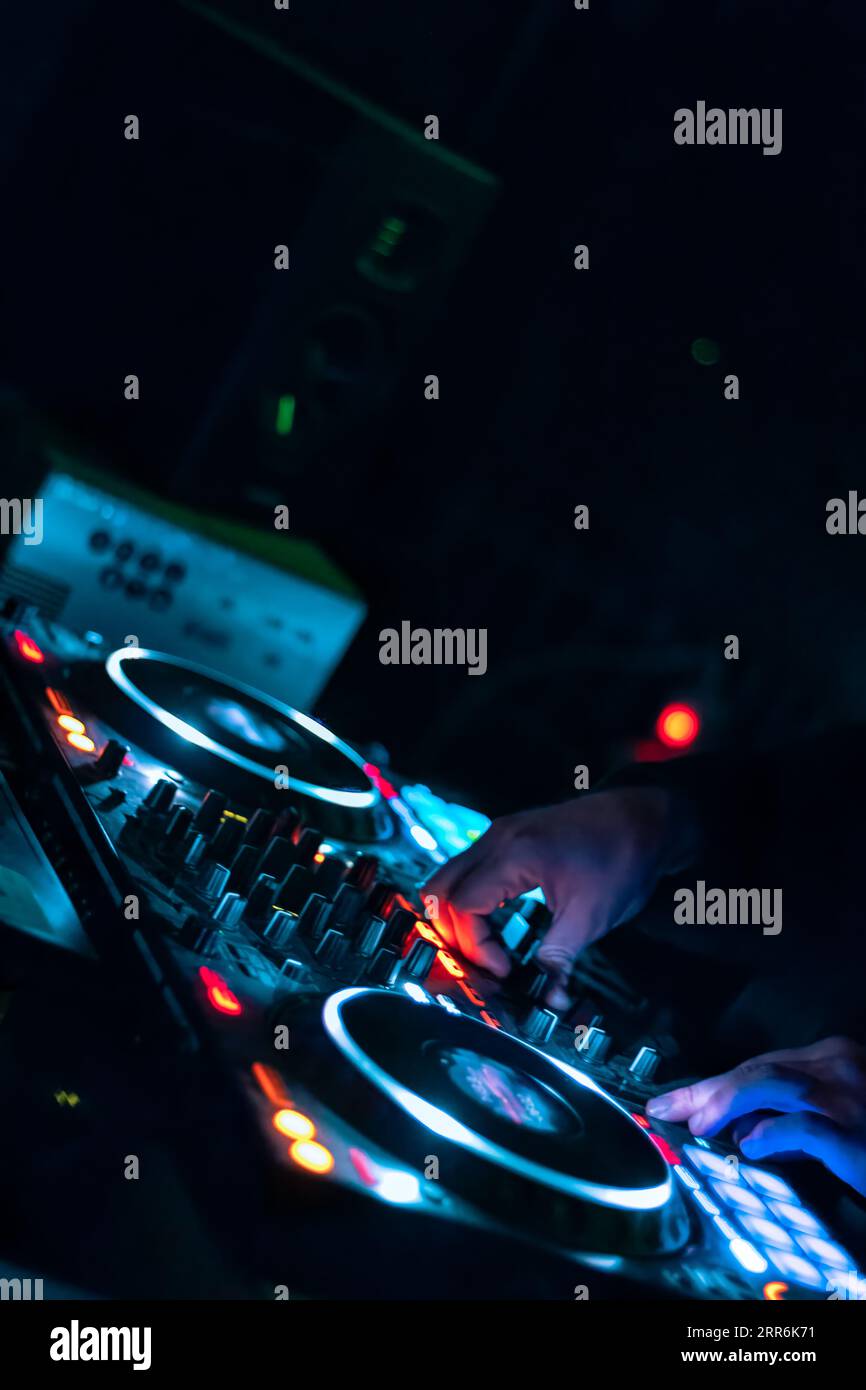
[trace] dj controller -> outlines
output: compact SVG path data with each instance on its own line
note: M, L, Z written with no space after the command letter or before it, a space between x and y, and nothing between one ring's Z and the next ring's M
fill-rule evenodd
M646 1117L645 1104L657 1090L658 1051L648 1042L620 1056L600 1022L582 1028L546 1007L548 979L535 956L549 914L538 892L502 905L492 923L514 966L503 983L466 963L443 937L422 889L433 869L485 832L486 818L374 764L313 717L191 661L132 645L109 651L95 632L77 636L22 605L8 604L2 632L4 714L0 838L0 1067L9 1118L1 1176L9 1202L0 1258L93 1296L824 1299L862 1288L857 1259L781 1171L741 1161L734 1147Z

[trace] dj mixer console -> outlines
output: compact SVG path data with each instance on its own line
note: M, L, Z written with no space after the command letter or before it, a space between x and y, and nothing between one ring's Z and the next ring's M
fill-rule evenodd
M293 1296L546 1296L824 1299L863 1287L855 1260L777 1171L739 1161L727 1145L645 1117L659 1055L650 1044L618 1057L601 1025L577 1029L545 1006L547 976L533 958L547 914L538 894L502 905L494 924L514 963L503 984L460 959L425 912L421 889L432 870L485 831L486 818L381 771L314 718L189 661L134 646L108 651L95 634L79 637L20 606L10 607L2 633L4 694L1 962L12 1000L4 1027L15 1027L15 983L32 1000L37 976L46 1000L18 1052L54 1018L89 1016L89 1042L77 1057L71 1040L33 1059L33 1086L56 1085L58 1109L100 1112L79 1143L98 1152L116 1127L125 1157L146 1151L146 1125L161 1135L224 1249L184 1275L203 1296L227 1289L260 1298L284 1283ZM164 1208L137 1218L138 1261L118 1255L108 1234L82 1258L54 1255L57 1277L103 1293L172 1294L177 1288L157 1257L147 1266L144 1227L168 1219ZM99 1205L99 1179L91 1179L86 1199Z

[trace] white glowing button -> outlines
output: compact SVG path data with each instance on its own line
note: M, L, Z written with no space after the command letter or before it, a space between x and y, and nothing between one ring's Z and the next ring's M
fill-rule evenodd
M700 1171L727 1181L736 1180L736 1168L735 1164L727 1162L723 1156L699 1148L693 1145L688 1144L683 1146L683 1150L690 1160Z
M737 1231L727 1220L720 1215L714 1217L714 1223L721 1233L729 1240L737 1238Z
M720 1210L706 1195L703 1191L697 1190L694 1194L694 1198L707 1213L713 1216L719 1216Z
M822 1264L845 1270L854 1268L854 1261L841 1247L823 1238L797 1233L796 1238L798 1243L805 1252L819 1260Z
M436 997L437 1002L450 1013L456 1015L460 1014L460 1010L449 997L443 994L438 994Z
M392 1170L384 1173L380 1180L375 1185L376 1192L382 1199L396 1205L407 1205L416 1203L421 1200L421 1190L419 1180L410 1174L396 1170Z
M826 1282L825 1278L814 1265L799 1255L777 1250L769 1250L769 1254L775 1269L786 1279L806 1287L823 1289Z
M766 1215L766 1207L759 1197L751 1190L743 1185L738 1186L727 1182L713 1182L712 1187L726 1205L758 1215Z
M730 1251L745 1270L758 1274L763 1273L767 1268L767 1261L761 1253L749 1242L740 1237L735 1237L730 1243Z
M786 1225L816 1236L827 1236L824 1228L811 1213L799 1205L771 1200L768 1205L775 1216L782 1220Z
M674 1170L680 1180L687 1186L694 1190L698 1190L700 1185L691 1173L680 1164L674 1165Z
M424 989L414 982L406 982L404 985L405 992L416 1002L425 1004L430 1002L429 997Z
M411 826L410 831L412 837L421 848L430 851L435 851L438 847L437 842L431 833L420 825L416 824Z
M796 1201L796 1195L788 1185L780 1178L775 1175L747 1165L740 1165L740 1174L758 1191L767 1196L788 1201L792 1200Z
M761 1217L750 1216L745 1214L740 1218L744 1228L748 1230L750 1234L760 1239L764 1244L791 1251L795 1250L794 1242L788 1232L777 1223Z
M866 1280L861 1272L851 1269L843 1271L835 1268L825 1268L821 1271L826 1283L828 1294L836 1294L837 1298L858 1301L866 1301Z

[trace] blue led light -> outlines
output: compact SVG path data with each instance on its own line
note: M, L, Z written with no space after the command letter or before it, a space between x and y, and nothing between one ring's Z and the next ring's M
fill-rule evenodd
M714 1223L721 1233L729 1240L736 1239L738 1234L734 1226L721 1215L714 1216Z
M765 1205L755 1193L744 1185L735 1185L731 1183L717 1181L712 1183L712 1187L725 1205L757 1215L766 1215L767 1210Z
M693 1145L689 1144L683 1146L683 1151L698 1170L725 1181L737 1181L736 1166L720 1155L699 1149Z
M764 1244L791 1251L795 1250L794 1242L788 1232L779 1224L761 1217L757 1217L744 1214L740 1219L743 1226L751 1235L761 1240Z
M770 1249L768 1253L775 1269L785 1278L805 1287L820 1289L825 1287L825 1278L815 1266L798 1254L791 1254L785 1251Z
M746 1179L755 1189L764 1195L787 1201L797 1200L796 1195L788 1185L776 1175L748 1165L740 1165L740 1175Z
M788 1226L813 1235L826 1237L826 1230L810 1212L798 1204L769 1200L768 1205L774 1215Z
M731 1252L743 1268L750 1272L758 1274L763 1273L767 1268L767 1261L764 1257L752 1244L741 1237L736 1237L729 1242Z
M702 1190L694 1191L694 1198L709 1215L716 1216L720 1214L720 1209L707 1196Z
M855 1268L855 1263L845 1250L833 1242L820 1237L795 1232L797 1242L807 1255L811 1255L822 1263L838 1269L846 1270Z

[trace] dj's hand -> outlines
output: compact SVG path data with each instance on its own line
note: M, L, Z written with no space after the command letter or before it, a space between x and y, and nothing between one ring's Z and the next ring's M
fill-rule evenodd
M767 1053L746 1062L731 1071L654 1098L647 1106L648 1115L675 1122L686 1121L694 1135L713 1135L735 1120L734 1139L746 1157L756 1159L811 1156L821 1161L835 1175L866 1196L866 1049L851 1040L834 1036L811 1046Z
M573 801L497 819L476 843L435 872L421 893L426 905L434 898L432 917L444 937L468 958L501 977L508 973L509 959L492 934L485 916L504 900L540 886L554 918L536 957L555 981L547 998L552 1007L565 1008L569 1002L565 989L572 963L585 946L635 914L646 904L661 876L684 866L689 856L689 831L678 802L668 791L655 788L625 788L599 792Z

